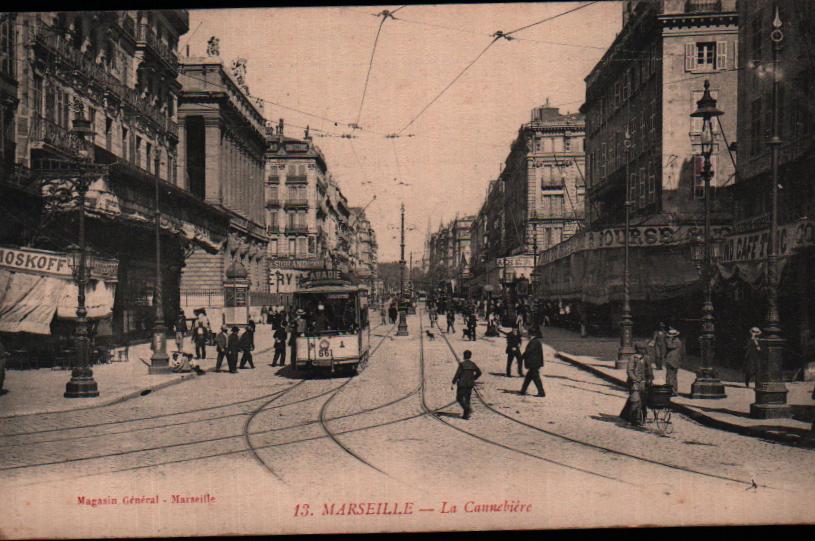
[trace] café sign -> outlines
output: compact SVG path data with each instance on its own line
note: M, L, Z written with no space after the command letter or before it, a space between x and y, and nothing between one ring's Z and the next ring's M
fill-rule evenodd
M760 261L766 260L769 247L769 229L761 231L730 236L724 239L720 248L720 263ZM776 252L779 257L788 257L801 248L815 246L815 221L800 221L779 227L778 231Z

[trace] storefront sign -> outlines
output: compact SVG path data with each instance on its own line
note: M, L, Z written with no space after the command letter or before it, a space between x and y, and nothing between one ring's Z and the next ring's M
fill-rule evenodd
M625 227L620 227L580 233L542 253L539 258L539 263L544 264L552 262L580 251L610 248L621 248L625 246ZM631 247L652 247L676 245L690 242L694 237L703 235L703 228L699 226L678 226L639 226L629 228L629 237L628 242ZM713 239L721 239L733 229L729 226L713 226L711 233Z
M766 260L769 247L769 228L761 231L730 236L724 239L720 249L721 257L719 261L721 263L760 261ZM815 221L801 221L779 227L778 231L776 251L779 257L788 257L801 248L815 246Z
M271 259L268 266L272 269L313 269L322 268L324 265L322 260L317 258L310 258L306 259Z
M303 276L304 271L298 270L284 269L280 270L270 269L270 282L271 292L280 294L287 293L293 293L298 289L298 285Z
M0 268L16 272L23 272L36 274L61 276L71 279L73 274L66 255L62 253L29 249L19 249L0 246ZM117 280L118 261L114 259L105 259L97 258L95 264L90 274L91 279L99 279L111 282Z

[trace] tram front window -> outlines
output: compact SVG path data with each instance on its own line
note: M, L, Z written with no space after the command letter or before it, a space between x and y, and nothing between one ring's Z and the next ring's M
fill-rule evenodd
M315 334L338 334L356 332L357 328L355 309L355 299L349 294L333 294L317 296L303 296L301 307L305 310L309 332Z

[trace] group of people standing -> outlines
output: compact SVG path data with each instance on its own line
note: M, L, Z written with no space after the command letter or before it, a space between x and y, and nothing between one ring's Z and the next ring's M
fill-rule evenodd
M190 328L188 328L186 316L183 309L179 314L174 325L176 348L178 353L184 353L184 339L187 334L191 335L194 347L196 360L202 360L207 358L207 345L214 345L217 353L215 372L220 372L224 358L226 360L230 373L236 373L238 368L245 368L248 363L250 368L254 368L252 353L255 346L254 335L257 326L250 315L247 325L241 334L239 326L232 326L230 333L227 325L222 325L219 333L213 334L208 316L205 310L196 310L196 316ZM241 353L240 363L238 366L238 358Z

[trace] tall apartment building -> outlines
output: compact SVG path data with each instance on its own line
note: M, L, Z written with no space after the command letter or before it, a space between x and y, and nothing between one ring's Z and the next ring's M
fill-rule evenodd
M76 243L76 202L51 198L52 190L68 186L59 180L58 170L82 155L101 168L98 179L89 186L87 242L106 262L107 274L92 281L94 317L100 317L99 335L148 334L155 314L152 305L156 276L153 228L155 212L155 184L161 185L162 274L164 321L172 321L177 314L180 276L186 251L196 246L214 252L225 237L229 218L220 210L204 203L177 184L178 143L177 102L180 86L177 81L179 36L188 30L188 14L185 10L125 11L16 13L16 38L12 48L7 17L0 24L0 45L14 56L2 58L4 75L16 64L17 104L13 147L4 136L4 152L13 149L16 165L14 174L2 177L2 221L0 243L51 251L60 258L69 244ZM8 327L48 335L51 317L71 319L70 309L57 309L58 290L41 286L36 291L49 292L39 302L38 321L7 322ZM77 113L90 122L91 133L84 140L72 131ZM58 287L72 288L70 276L47 274L41 280L62 280Z
M706 79L723 115L714 126L713 174L711 203L714 238L720 238L729 230L731 205L727 187L734 182L735 168L727 143L735 140L739 112L736 95L739 60L738 17L735 0L664 0L623 2L623 29L586 78L586 101L581 109L586 118L586 230L540 254L538 296L543 300L575 303L596 312L604 321L617 321L623 296L623 253L626 200L631 210L631 291L636 332L644 332L659 320L697 317L701 308L699 275L691 256L691 246L701 238L704 209L703 159L701 153L701 120L690 117L702 95ZM695 333L698 326L689 325L682 331Z
M505 166L497 179L491 182L482 208L473 221L473 286L490 285L493 291L507 286L516 279L531 277L534 255L547 249L574 235L582 225L585 201L583 136L584 132L583 114L561 114L558 108L551 107L547 103L532 110L530 122L522 125L506 159Z
M721 325L732 325L732 332L740 332L765 320L766 289L764 281L771 208L771 147L768 143L773 131L773 43L771 36L777 25L783 37L777 56L779 79L778 95L779 171L778 189L780 278L779 309L788 351L786 368L794 370L815 353L815 308L811 300L815 295L815 222L815 184L812 180L815 157L813 142L815 127L815 6L810 2L780 0L776 2L738 2L740 69L738 73L738 173L733 188L735 203L734 232L722 245L720 264L729 271L727 303L722 303Z

